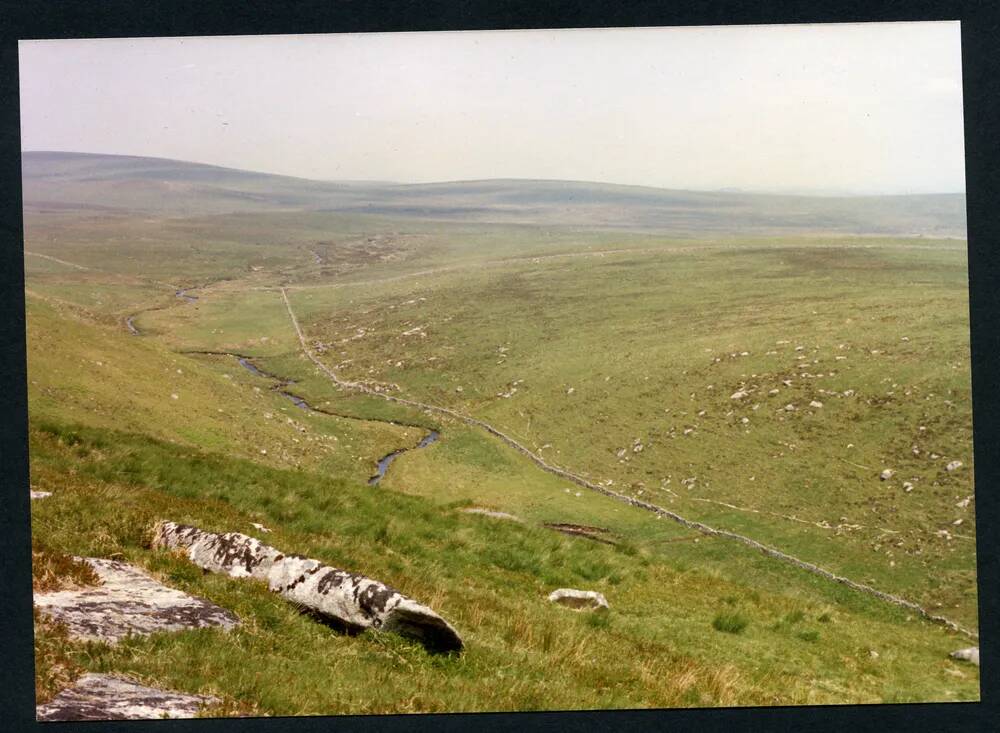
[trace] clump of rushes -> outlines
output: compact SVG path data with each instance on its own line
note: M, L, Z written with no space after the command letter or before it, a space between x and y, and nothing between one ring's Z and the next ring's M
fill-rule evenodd
M610 625L610 614L607 609L599 609L590 613L589 613L584 617L586 625L592 628L599 629L607 629Z
M795 624L803 620L805 616L804 612L800 610L795 611L791 612L784 617L784 621L790 625Z
M712 626L718 631L734 634L740 633L749 625L749 620L739 613L723 612L719 612L712 621Z

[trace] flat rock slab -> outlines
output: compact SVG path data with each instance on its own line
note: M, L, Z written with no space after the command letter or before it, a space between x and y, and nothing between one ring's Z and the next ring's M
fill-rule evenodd
M608 609L609 606L603 594L598 592L564 588L553 591L548 597L549 601L563 605L578 611L587 610Z
M505 512L475 507L461 509L461 513L472 514L476 514L498 519L502 519L511 521L522 522L523 520L519 517Z
M40 721L129 720L167 718L193 718L204 708L221 702L215 697L187 694L144 686L114 676L99 674L86 674L71 687L61 692L51 702L36 707L36 719Z
M561 523L547 522L542 524L547 528L572 536L578 536L611 545L616 545L614 541L603 535L611 534L609 529L600 527L567 523Z
M99 586L37 594L33 600L41 612L67 626L71 636L79 639L104 641L113 644L128 636L215 626L229 629L239 624L237 617L230 612L206 600L163 585L136 567L117 561L95 558L77 558L86 562L94 569L102 582Z

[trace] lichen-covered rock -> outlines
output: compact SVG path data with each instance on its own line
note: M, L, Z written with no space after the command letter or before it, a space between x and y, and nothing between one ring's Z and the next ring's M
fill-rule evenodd
M53 700L36 708L36 719L41 721L129 720L167 718L193 718L205 707L220 703L218 699L210 696L192 695L149 687L116 677L102 674L85 674L71 687L59 693Z
M554 591L548 596L548 600L577 610L585 610L608 609L609 606L603 594L593 591L586 591L574 589L562 588Z
M374 628L415 638L433 651L457 651L462 649L462 640L454 629L435 612L376 580L325 565L319 561L296 555L286 555L254 538L237 533L215 534L171 522L161 522L154 529L154 547L184 550L189 559L203 569L236 577L250 577L266 580L270 590L299 605L302 609L336 627L352 633Z
M34 602L41 612L65 624L71 636L82 639L104 641L112 644L130 635L216 626L228 629L238 625L239 621L232 613L206 600L163 585L137 568L118 561L95 558L81 558L93 568L102 583L98 586L36 594Z
M955 651L950 654L952 658L969 662L977 666L980 666L979 655L979 647L970 647Z
M153 529L153 548L182 549L193 563L206 570L235 577L251 577L266 581L274 562L282 557L282 553L252 537L234 532L219 534L205 532L195 527L171 522L160 522Z
M415 638L433 651L458 651L462 649L462 642L456 631L443 619L431 609L404 596L394 589L375 580L325 565L316 560L297 556L286 556L274 564L269 580L270 589L314 614L351 632L374 628Z

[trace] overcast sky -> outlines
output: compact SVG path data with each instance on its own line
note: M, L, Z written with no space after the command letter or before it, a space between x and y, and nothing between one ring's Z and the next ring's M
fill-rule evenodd
M366 179L414 182L492 178L574 179L680 188L872 193L964 192L960 27L958 22L599 30L470 32L30 41L20 43L22 148L157 156L321 179Z

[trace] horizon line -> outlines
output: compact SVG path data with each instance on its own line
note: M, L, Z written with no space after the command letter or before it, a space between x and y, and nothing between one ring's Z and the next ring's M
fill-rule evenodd
M591 184L681 192L794 197L809 198L861 198L884 197L966 195L966 190L882 193L854 193L850 192L826 193L803 193L794 187L761 189L731 186L722 186L714 188L692 188L582 179L518 177L505 176L490 178L453 179L403 182L395 180L350 178L334 179L312 178L304 176L235 167L192 160L151 155L47 149L39 150L20 150L22 157L26 154L57 154L102 157L134 158L181 163L230 171L319 183L336 184L375 184L401 186L420 186L509 181Z

